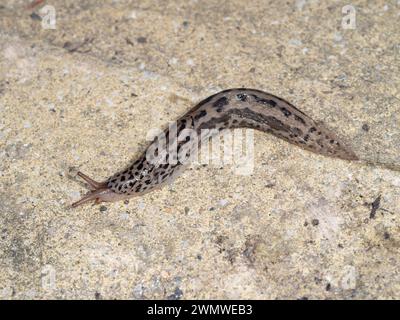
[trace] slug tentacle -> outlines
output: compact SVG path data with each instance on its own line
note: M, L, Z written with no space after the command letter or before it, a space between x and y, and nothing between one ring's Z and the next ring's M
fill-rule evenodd
M103 182L104 183L97 182L81 172L79 172L76 174L89 184L91 191L84 196L78 201L70 205L74 208L90 201L94 200L96 204L103 202L111 202L127 198L123 195L117 194L107 187L107 183Z
M285 100L274 95L255 89L238 88L225 90L206 98L176 121L176 133L171 139L169 129L164 131L167 144L177 146L178 153L184 153L189 157L200 147L202 142L224 129L239 128L251 128L269 133L290 143L312 152L327 156L351 161L358 160L356 154L330 131ZM114 201L149 192L158 188L173 180L185 169L187 164L173 158L173 154L167 149L160 150L157 139L154 140L143 154L126 170L116 174L103 183L97 182L81 173L77 173L92 187L92 191L72 206L76 206L91 200L102 201ZM150 162L147 157L149 150L154 150L166 157L166 162ZM200 139L182 138L185 129L194 130ZM202 137L202 129L213 129L207 136Z
M94 200L96 204L100 203L101 196L106 192L110 192L110 190L108 189L100 189L88 193L88 194L84 196L78 201L72 204L71 206L74 208L92 200Z
M102 188L104 188L108 185L105 183L101 183L96 181L79 171L78 170L77 175L80 177L89 184L89 186L93 189L91 190L96 190Z

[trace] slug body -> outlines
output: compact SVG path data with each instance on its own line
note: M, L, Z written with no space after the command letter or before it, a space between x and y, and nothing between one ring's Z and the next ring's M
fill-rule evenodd
M254 89L237 88L225 90L206 98L177 120L175 138L170 137L170 128L164 131L165 140L156 139L151 143L141 157L125 170L114 175L104 182L100 183L93 180L82 173L78 173L90 186L92 191L71 206L75 207L89 201L94 200L98 203L104 201L115 201L146 193L162 186L178 176L187 165L187 161L177 160L176 153L171 153L168 148L160 149L160 142L176 146L178 154L184 153L189 159L193 151L201 146L202 141L209 138L224 129L241 128L251 128L269 133L290 143L315 153L347 160L358 160L357 156L332 133L322 125L315 122L308 116L291 104L283 99L268 93ZM202 139L192 139L189 134L183 134L189 131L196 132ZM149 162L149 151L157 157ZM202 129L209 129L207 135L201 135Z

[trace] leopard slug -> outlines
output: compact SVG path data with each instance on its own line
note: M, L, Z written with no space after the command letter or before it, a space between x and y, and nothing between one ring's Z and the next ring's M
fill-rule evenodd
M210 129L208 135L204 138L209 138L224 129L241 128L251 128L269 133L290 143L318 154L348 160L358 160L355 153L326 128L322 125L317 123L290 103L281 98L259 90L243 88L235 88L219 92L203 100L176 121L176 136L175 141L167 141L176 145L178 149L190 154L195 147L200 147L203 139L192 139L179 137L185 128L193 130L198 134L204 129ZM141 157L125 170L116 174L103 182L97 182L80 172L77 174L89 184L91 191L71 206L75 207L92 200L97 203L117 201L149 192L166 184L178 176L187 165L172 158L172 154L164 149L164 163L149 161L146 155L151 148L156 150L159 142L156 138L148 147ZM170 129L164 131L167 138Z

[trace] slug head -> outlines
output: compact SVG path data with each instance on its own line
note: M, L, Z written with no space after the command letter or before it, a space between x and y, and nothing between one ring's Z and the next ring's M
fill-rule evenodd
M102 202L112 202L120 200L124 198L124 196L116 193L107 187L107 183L105 182L100 183L92 179L86 175L81 172L79 172L76 174L89 184L91 191L84 196L78 201L70 205L74 208L79 206L90 201L94 200L96 205Z

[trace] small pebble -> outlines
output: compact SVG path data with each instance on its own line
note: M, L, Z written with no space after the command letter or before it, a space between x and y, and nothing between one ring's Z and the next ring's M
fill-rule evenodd
M390 238L390 234L387 232L385 232L384 235L384 239L386 240Z
M167 297L167 300L180 300L181 296L182 298L183 293L181 289L177 288L176 288L173 294Z
M288 41L289 45L297 46L301 46L302 45L302 41L298 39L291 39Z
M331 288L331 284L329 283L327 284L325 289L327 290L325 291L330 291Z
M121 213L120 216L121 219L124 220L128 220L129 218L129 214L125 212L126 213Z
M173 64L171 65L177 64L178 60L178 59L174 57L169 60L169 64Z
M138 43L143 43L141 44L146 43L147 43L147 38L145 37L139 37L136 39Z
M333 37L333 38L335 42L339 42L342 41L343 38L341 34L336 32Z

